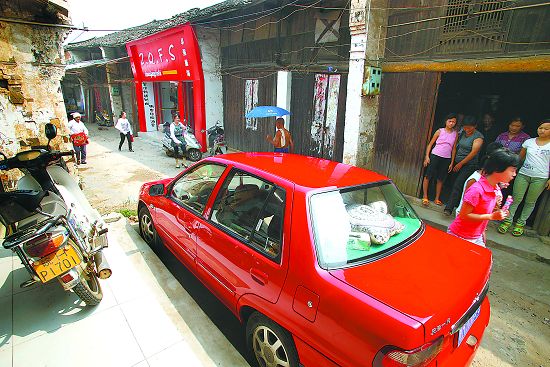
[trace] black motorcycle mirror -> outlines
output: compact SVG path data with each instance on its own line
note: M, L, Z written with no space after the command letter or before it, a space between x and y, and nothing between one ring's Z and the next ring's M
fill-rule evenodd
M45 134L48 139L48 145L47 143L48 148L50 144L50 141L56 137L57 135L57 130L56 126L51 123L47 123L45 126Z

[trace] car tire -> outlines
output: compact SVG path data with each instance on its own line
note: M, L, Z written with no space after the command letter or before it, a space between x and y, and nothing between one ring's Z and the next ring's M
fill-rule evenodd
M298 367L298 354L293 339L289 332L276 323L259 312L254 312L248 319L246 327L246 343L250 353L257 367L266 367L279 366Z
M139 231L140 235L144 240L151 248L157 247L160 241L151 216L149 210L144 205L139 211L138 215L139 225Z
M202 154L198 149L192 148L193 149L188 149L186 156L189 161L195 162L201 159L202 158Z
M79 283L75 285L72 289L75 294L83 301L85 302L87 306L93 306L98 305L101 301L103 296L101 286L95 273L89 272L90 273L83 272L80 277Z

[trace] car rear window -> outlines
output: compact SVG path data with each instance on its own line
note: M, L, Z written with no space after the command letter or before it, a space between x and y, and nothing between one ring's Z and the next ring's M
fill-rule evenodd
M310 201L310 208L312 224L319 262L321 266L329 268L336 268L372 259L380 256L403 243L416 234L421 227L421 222L407 201L393 183L387 181L366 186L347 188L312 195Z

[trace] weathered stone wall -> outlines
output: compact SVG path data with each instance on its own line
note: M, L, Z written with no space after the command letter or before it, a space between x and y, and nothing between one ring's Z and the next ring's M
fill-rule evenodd
M58 137L52 141L52 146L56 149L70 149L68 142L67 118L60 86L60 80L64 74L62 42L67 33L67 29L11 23L0 21L0 137L1 149L8 157L33 145L44 145L48 142L44 135L44 125L50 121L58 127ZM32 15L19 14L10 16L9 9L3 8L4 14L12 18L25 19ZM2 181L11 180L15 177L3 175Z

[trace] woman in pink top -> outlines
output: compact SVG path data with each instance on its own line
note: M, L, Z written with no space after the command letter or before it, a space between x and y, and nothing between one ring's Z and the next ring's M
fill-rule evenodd
M508 183L515 177L519 159L518 155L511 152L507 149L501 148L492 153L485 162L482 171L482 176L479 181L473 184L464 194L462 207L458 215L449 227L447 232L458 237L479 245L484 246L486 242L485 231L489 220L501 220L507 217L509 214L508 210L502 210L496 205L498 197L502 195L499 187L499 183Z
M457 116L453 113L449 113L445 119L445 127L437 130L430 141L426 149L426 153L424 161L425 173L423 181L423 198L422 203L425 207L429 205L428 192L429 183L431 179L437 178L436 193L434 203L438 205L444 204L440 201L440 196L442 189L443 183L448 174L451 170L454 162L454 157L456 150L454 148L457 142L457 133L454 129L457 121ZM435 148L431 149L435 142Z

